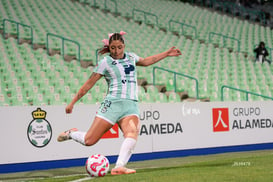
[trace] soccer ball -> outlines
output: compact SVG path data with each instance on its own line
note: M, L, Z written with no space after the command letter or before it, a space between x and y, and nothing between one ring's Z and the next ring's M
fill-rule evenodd
M100 154L96 154L91 156L86 160L86 164L85 165L87 173L92 177L101 177L106 175L109 170L109 166L110 166L108 159L104 156Z

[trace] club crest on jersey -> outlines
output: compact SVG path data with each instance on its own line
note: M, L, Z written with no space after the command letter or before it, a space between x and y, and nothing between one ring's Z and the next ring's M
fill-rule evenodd
M135 70L135 67L132 65L130 64L122 67L124 67L125 74L130 74L130 72Z

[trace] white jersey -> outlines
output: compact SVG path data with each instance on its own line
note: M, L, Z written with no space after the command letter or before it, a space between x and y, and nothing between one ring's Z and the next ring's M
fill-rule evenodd
M133 53L127 52L126 51L124 58L122 59L114 59L110 56L107 56L100 60L98 64L94 69L94 72L104 75L105 78L108 84L108 95L110 95L117 98L125 99L138 100L137 76L136 65L136 64L139 60L139 56Z

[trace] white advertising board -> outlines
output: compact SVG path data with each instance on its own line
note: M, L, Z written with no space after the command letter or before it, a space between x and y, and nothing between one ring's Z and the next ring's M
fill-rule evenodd
M140 122L141 124L138 142L134 154L151 154L159 152L177 151L223 147L262 144L273 144L273 114L272 110L273 102L269 101L267 102L194 102L172 103L140 104ZM39 107L35 106L25 107L0 107L0 125L1 127L0 138L1 153L0 158L0 173L10 164L31 163L36 162L66 160L81 158L85 158L91 154L97 153L101 153L107 156L117 156L123 139L122 133L116 126L110 131L94 146L87 147L73 141L57 142L56 138L60 132L71 128L76 127L80 130L86 131L90 126L97 110L100 105L75 105L73 113L68 115L64 113L65 106L49 106Z

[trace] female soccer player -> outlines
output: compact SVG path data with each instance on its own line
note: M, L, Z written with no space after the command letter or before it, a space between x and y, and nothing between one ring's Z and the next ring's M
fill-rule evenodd
M104 39L103 41L105 45L99 52L100 54L111 53L100 60L89 79L84 83L70 103L66 108L66 113L72 113L74 104L90 90L99 79L104 76L108 84L108 93L101 105L90 128L87 132L78 131L78 129L73 128L60 134L57 139L59 142L71 139L86 146L91 146L98 142L102 135L112 127L117 122L124 135L124 140L121 146L119 155L115 167L111 171L112 175L126 174L135 173L136 171L125 167L131 156L137 140L139 131L139 114L137 90L137 75L136 66L149 66L169 56L177 56L181 55L181 51L173 47L166 51L153 56L142 58L131 52L125 52L125 47L123 35L127 33L122 31L119 33L109 34L109 39Z

